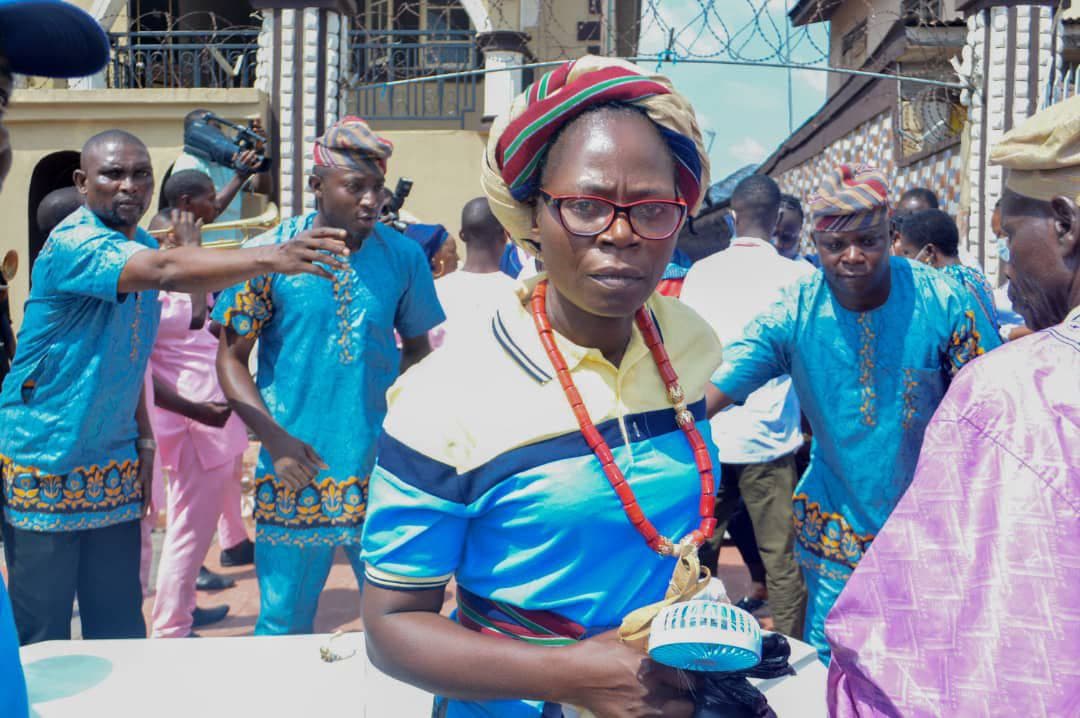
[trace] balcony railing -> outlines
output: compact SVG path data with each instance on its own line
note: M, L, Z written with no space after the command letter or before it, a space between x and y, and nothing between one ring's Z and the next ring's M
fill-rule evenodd
M416 79L479 68L480 54L475 43L475 32L468 30L407 30L373 31L358 29L351 32L351 62L349 88L344 99L350 112L370 120L414 120L456 123L464 128L466 115L479 110L480 81L478 76L450 79L433 79L385 89L376 85L397 80Z
M106 87L123 89L146 88L228 88L253 86L256 72L256 58L259 30L255 28L232 28L225 30L203 31L174 30L110 33L111 57L106 73Z

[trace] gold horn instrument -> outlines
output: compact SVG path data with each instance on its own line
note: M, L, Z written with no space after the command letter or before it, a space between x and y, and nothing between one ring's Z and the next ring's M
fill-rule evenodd
M16 276L19 264L18 255L14 250L9 250L4 256L0 268L0 275L2 275L2 283L7 284Z
M19 263L18 256L15 250L9 250L4 256L2 262L0 262L0 301L6 301L8 293L9 284L13 280L17 273ZM0 336L0 352L3 352L3 340ZM0 361L2 361L2 354L0 354Z
M201 228L202 233L218 231L240 230L243 234L245 239L256 233L271 229L279 224L281 220L279 209L275 203L269 203L266 209L259 215L247 218L213 223L205 225ZM236 246L240 243L234 240L222 240L218 241L204 242L204 246L218 248ZM150 231L151 236L162 237L172 231L172 227Z

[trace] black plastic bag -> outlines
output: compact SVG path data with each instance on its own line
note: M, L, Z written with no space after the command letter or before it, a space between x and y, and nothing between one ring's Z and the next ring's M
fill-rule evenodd
M694 718L775 718L775 714L762 693L746 679L751 678L771 679L796 673L789 664L790 646L784 636L774 633L762 637L762 660L754 667L746 671L706 673L701 682L701 692L696 701Z

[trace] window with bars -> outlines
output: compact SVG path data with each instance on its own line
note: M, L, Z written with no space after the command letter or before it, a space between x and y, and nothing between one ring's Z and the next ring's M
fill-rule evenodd
M473 59L471 23L467 13L458 0L361 0L354 29L361 34L366 46L395 45L405 54L397 53L394 63L400 67L403 60L416 70L408 74L425 74L419 69L468 69Z
M395 30L422 31L437 41L441 31L467 31L471 29L471 24L467 13L458 0L361 0L356 20L356 28L374 32Z
M903 0L901 7L901 14L904 20L911 24L929 24L943 21L943 5L942 0Z
M361 0L351 33L351 89L348 102L356 114L375 120L446 120L464 124L465 117L477 110L479 79L474 75L446 78L441 76L476 69L482 62L469 16L458 0ZM380 83L430 78L430 80L396 87L377 88Z
M895 124L900 161L913 160L952 145L959 142L966 114L958 88L936 86L902 80L898 85L898 103ZM906 63L896 69L898 73L905 76L939 80L953 79L947 63Z
M126 23L115 24L108 34L110 43L110 60L106 70L106 85L110 88L210 88L249 87L253 85L257 60L259 25L247 0L221 0L212 11L196 10L178 15L185 6L177 0L129 0Z

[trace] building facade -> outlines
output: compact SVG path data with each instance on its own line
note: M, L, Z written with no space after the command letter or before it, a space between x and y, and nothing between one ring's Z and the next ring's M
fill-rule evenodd
M51 190L71 184L80 146L94 133L111 128L126 129L146 141L159 180L183 149L183 116L202 107L238 124L260 117L269 136L274 201L285 217L312 209L315 201L306 187L313 141L327 125L348 114L361 115L396 145L387 184L405 176L416 183L404 209L424 221L441 223L456 234L462 204L480 194L480 165L490 123L532 78L526 70L446 77L455 73L574 58L588 52L628 56L635 53L641 0L208 0L73 0L107 29L112 47L109 65L97 76L68 81L20 78L5 122L11 132L15 161L0 202L7 229L0 237L0 255L13 248L20 256L21 268L10 289L12 316L18 325L28 288L30 258L43 241L34 222L38 202ZM245 198L245 215L260 214L261 201Z
M964 255L979 262L993 280L999 277L996 241L990 229L990 217L1004 185L1001 170L987 163L989 148L1010 128L1045 105L1075 92L1077 81L1074 54L1077 38L1072 20L1078 13L1062 2L1001 0L801 0L789 14L794 25L830 21L830 66L939 81L940 85L838 73L830 74L826 104L764 161L761 170L778 180L784 190L805 198L811 194L823 171L840 163L868 163L882 168L892 180L895 201L904 189L919 186L933 190L960 227Z

